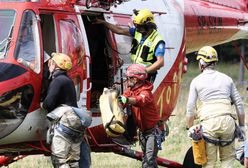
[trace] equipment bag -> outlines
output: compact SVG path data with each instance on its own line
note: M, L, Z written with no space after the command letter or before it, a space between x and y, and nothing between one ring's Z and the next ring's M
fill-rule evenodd
M87 127L89 127L91 125L92 121L92 117L90 111L89 111L85 109L83 109L72 107L72 108L75 113L80 119L82 126Z
M66 111L70 110L70 106L60 106L56 108L52 111L47 114L47 117L49 121L54 122L58 122L64 114Z
M123 109L119 107L117 97L118 94L116 90L104 88L104 90L101 96L100 97L100 106L102 121L106 132L108 136L113 137L118 137L122 135L125 131L124 113Z
M85 109L81 109L73 107L66 105L61 105L49 113L48 112L47 117L50 121L50 125L49 128L47 132L47 143L50 144L53 137L55 127L57 129L58 129L58 125L62 125L64 126L63 128L67 128L71 130L72 133L81 134L83 134L86 128L89 127L92 121L92 118L90 112ZM62 131L66 129L64 129L63 130L59 130ZM68 130L66 133L68 134Z
M64 106L60 106L54 109L54 110L47 114L47 119L50 121L48 129L46 135L46 142L47 144L51 144L54 134L54 130L56 126L59 122L64 113L68 110L68 106L67 108L62 107Z
M193 140L192 138L192 144L193 152L194 160L195 164L202 165L206 164L207 162L206 150L205 145L205 141L202 137L200 140Z

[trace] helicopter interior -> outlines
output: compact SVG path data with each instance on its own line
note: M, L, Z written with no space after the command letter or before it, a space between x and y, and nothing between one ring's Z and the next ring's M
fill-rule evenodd
M99 98L102 93L104 87L108 87L112 86L114 81L113 75L113 67L112 52L110 46L110 44L107 38L107 33L103 25L92 24L92 20L88 16L84 15L82 15L82 17L86 31L88 40L90 53L92 62L91 67L91 79L92 83L91 98L91 108L98 108L99 102Z

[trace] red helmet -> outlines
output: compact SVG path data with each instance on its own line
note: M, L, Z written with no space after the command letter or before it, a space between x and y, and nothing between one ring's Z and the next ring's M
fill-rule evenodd
M147 74L145 66L140 64L134 64L130 65L127 69L126 74L127 77L133 77L137 78L141 80L145 80L148 76L148 74Z

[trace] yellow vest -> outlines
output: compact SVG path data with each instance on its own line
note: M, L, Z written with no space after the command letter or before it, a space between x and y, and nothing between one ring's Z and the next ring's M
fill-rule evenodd
M144 64L145 66L149 66L154 63L157 59L155 55L155 49L158 43L162 41L164 42L164 41L161 35L154 29L150 35L147 38L142 45L140 43L142 38L142 34L137 31L135 31L134 39L133 39L131 51L131 62L133 63Z

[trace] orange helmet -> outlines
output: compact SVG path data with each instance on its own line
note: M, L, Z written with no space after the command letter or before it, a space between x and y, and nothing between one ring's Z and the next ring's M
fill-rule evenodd
M130 65L127 69L126 74L127 77L133 77L137 78L141 80L145 80L148 76L148 74L147 74L145 66L140 64L134 64Z
M52 56L52 60L55 62L58 67L62 69L67 71L71 69L72 67L72 65L71 58L65 54L61 53L52 53L51 56Z

